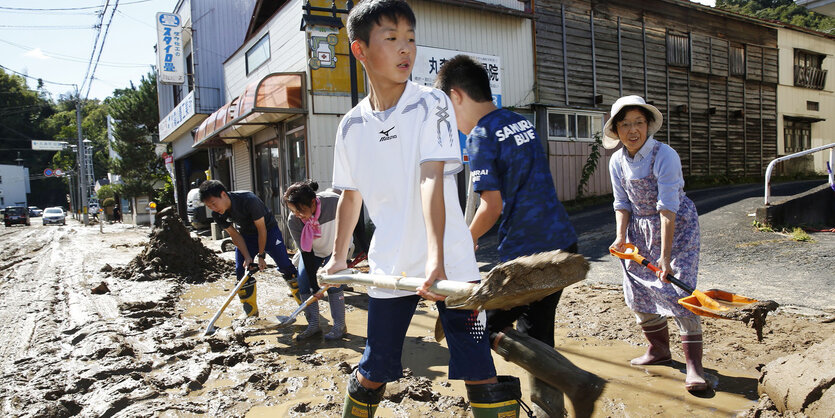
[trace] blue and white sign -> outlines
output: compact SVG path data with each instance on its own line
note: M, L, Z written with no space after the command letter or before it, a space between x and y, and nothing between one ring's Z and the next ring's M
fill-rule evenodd
M159 12L156 16L156 24L158 35L157 51L158 57L158 73L159 81L164 84L181 84L185 82L185 75L182 34L182 21L179 15L172 13L167 13Z
M501 64L500 57L489 55L423 46L418 46L412 77L412 81L428 86L433 86L441 67L450 59L460 54L468 55L483 65L488 74L494 104L498 107L502 107ZM467 164L469 160L466 148L466 135L459 133L459 141L461 146L463 163Z
M190 118L195 115L194 95L194 91L192 91L167 115L161 120L158 126L159 130L160 139L164 140L186 121Z

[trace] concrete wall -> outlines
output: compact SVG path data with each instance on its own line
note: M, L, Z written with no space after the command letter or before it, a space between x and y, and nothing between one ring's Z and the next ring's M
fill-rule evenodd
M835 192L828 183L806 192L767 206L759 207L756 212L756 217L759 222L779 226L799 226L830 227L835 226Z
M787 28L780 28L778 32L779 64L779 77L777 109L778 115L778 155L785 155L784 116L806 117L826 119L811 124L811 148L835 142L835 39ZM824 90L819 90L794 86L794 49L801 49L826 55L821 68L828 71ZM820 152L812 156L814 170L820 173L826 173L826 162L829 156L828 152ZM807 110L807 101L819 102L819 111ZM781 164L792 164L788 162Z

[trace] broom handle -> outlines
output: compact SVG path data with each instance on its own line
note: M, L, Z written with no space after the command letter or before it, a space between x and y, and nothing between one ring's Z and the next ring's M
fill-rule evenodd
M335 274L333 275L319 275L319 282L331 285L352 284L356 284L390 289L410 291L416 291L422 288L426 278L381 275L365 274ZM444 296L469 296L477 284L447 280L438 280L428 290L432 292Z

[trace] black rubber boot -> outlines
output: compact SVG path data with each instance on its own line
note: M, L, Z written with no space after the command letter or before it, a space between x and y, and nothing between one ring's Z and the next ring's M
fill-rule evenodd
M467 392L474 418L519 417L521 393L521 388L519 379L512 376L497 376L498 383L474 385L466 385Z
M386 383L374 390L368 389L360 384L356 376L357 370L353 369L347 387L348 392L346 396L343 411L342 418L371 418L373 417L385 391Z

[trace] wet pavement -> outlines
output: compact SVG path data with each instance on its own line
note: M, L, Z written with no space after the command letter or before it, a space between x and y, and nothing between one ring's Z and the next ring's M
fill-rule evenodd
M279 329L273 316L289 314L296 307L282 278L273 271L259 273L258 301L263 317L241 321L241 306L235 299L216 324L221 329L211 337L203 337L204 327L235 285L231 269L201 284L163 275L155 280L138 281L119 278L105 267L124 268L148 249L150 229L119 225L85 227L70 219L67 226L10 227L0 231L0 416L339 416L348 372L360 359L364 345L367 298L364 293L346 292L348 335L342 341L326 342L320 337L297 343L292 337L307 325L302 315L294 325ZM801 351L834 333L832 290L832 259L818 253L833 254L835 240L818 232L813 243L796 243L780 235L753 230L750 216L760 199L757 195L702 212L703 256L699 287L717 287L754 297L772 298L785 306L769 317L763 342L757 342L755 332L739 322L705 319L705 365L715 390L701 397L688 394L683 387L683 356L674 335L673 366L629 367L628 360L644 352L643 339L623 301L617 262L601 252L612 241L613 217L608 207L573 215L581 235L580 248L593 264L587 281L567 288L558 309L556 327L558 350L575 363L609 381L598 403L596 416L731 416L757 404L757 367L784 355ZM433 338L437 312L432 304L420 303L404 344L405 378L390 385L377 416L469 416L463 382L446 380L447 350ZM499 373L520 376L525 400L529 391L524 371L494 355ZM699 205L720 198L708 190L691 194ZM328 303L320 303L323 331L331 327ZM201 240L211 251L220 251L220 241ZM480 251L481 259L491 249L487 240ZM219 253L229 261L232 253Z

